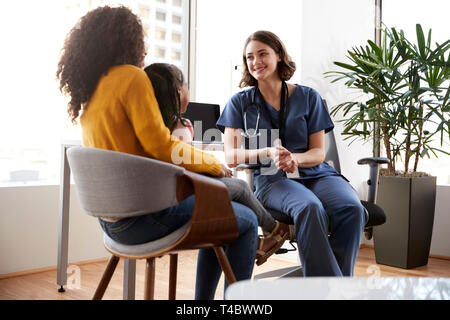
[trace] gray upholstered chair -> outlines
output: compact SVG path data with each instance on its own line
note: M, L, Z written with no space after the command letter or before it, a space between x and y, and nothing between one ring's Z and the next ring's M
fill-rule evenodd
M68 150L68 157L81 207L87 214L95 217L122 218L152 213L175 205L190 195L195 193L195 205L191 220L180 228L161 239L138 245L124 245L116 242L104 234L104 245L112 255L95 293L92 299L101 299L108 285L120 258L133 259L146 259L145 289L144 299L154 299L155 257L170 254L169 299L175 299L176 290L177 252L181 250L188 250L213 247L229 284L236 281L222 246L238 238L237 223L225 185L217 180L190 172L178 166L156 160L113 151L83 147L74 147Z

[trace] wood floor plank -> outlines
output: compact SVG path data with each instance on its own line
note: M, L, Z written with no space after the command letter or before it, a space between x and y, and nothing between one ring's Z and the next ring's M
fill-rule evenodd
M51 270L4 279L0 279L0 300L87 300L91 299L107 263L106 260L79 265L80 271L80 288L66 288L66 293L58 293L56 281L56 270ZM355 268L354 275L360 277L366 277L376 275L384 277L389 276L446 277L450 277L450 260L430 258L427 266L407 270L376 264L373 248L361 248ZM197 251L188 251L179 253L178 263L177 299L192 300L194 296ZM166 300L168 296L169 272L169 255L156 260L156 275L155 300ZM104 295L104 299L113 300L122 300L123 263L121 259ZM255 266L254 274L289 266L293 266L297 263L273 255L263 266ZM145 260L137 261L136 288L136 299L143 299L145 271ZM216 299L223 299L223 275L216 293Z

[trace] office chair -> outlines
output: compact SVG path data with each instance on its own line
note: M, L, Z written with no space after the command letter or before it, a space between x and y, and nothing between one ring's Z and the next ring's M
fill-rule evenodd
M382 208L375 204L378 181L379 166L389 162L389 159L380 157L368 157L360 159L357 163L361 165L369 165L370 169L370 176L367 182L369 186L367 201L361 200L362 205L367 209L369 218L364 230L366 239L371 240L373 233L373 227L385 223L386 216ZM334 129L325 135L325 144L326 152L325 161L339 173L341 172L340 165L334 132ZM266 272L254 276L254 279L260 279L270 277L287 277L302 276L301 266L295 266ZM259 169L265 166L260 164L241 164L236 167L236 171L245 171L246 175L246 180L250 186L254 191L254 170ZM274 219L287 224L293 225L294 223L292 218L286 214L270 208L265 208L274 218ZM281 248L276 254L281 254L292 250ZM295 241L290 241L291 245Z
M106 250L112 254L101 280L93 297L94 301L102 298L120 258L133 259L146 259L145 284L144 299L154 299L155 265L155 257L170 254L169 299L175 299L176 291L177 261L177 253L182 250L188 250L213 247L229 285L236 280L222 246L238 238L238 231L236 219L226 187L217 180L190 172L181 167L156 160L113 151L84 147L72 147L67 153L81 207L89 215L95 217L118 218L131 217L158 211L175 205L189 196L195 193L195 204L191 220L177 230L162 238L146 243L135 245L122 245L104 234L104 243Z

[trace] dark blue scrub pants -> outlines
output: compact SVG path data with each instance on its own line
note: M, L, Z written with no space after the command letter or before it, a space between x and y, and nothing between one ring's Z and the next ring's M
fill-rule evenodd
M257 196L264 206L280 211L289 215L294 219L295 229L300 258L302 264L304 276L352 276L355 263L359 250L361 236L368 218L367 211L361 204L356 192L349 183L340 176L329 176L321 178L308 180L293 180L284 178L266 185L257 191Z

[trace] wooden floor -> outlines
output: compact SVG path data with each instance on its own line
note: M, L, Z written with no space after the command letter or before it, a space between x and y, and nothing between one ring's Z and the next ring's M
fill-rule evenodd
M79 288L66 289L66 293L58 293L56 282L56 270L47 271L38 273L19 276L0 280L0 300L32 300L36 299L49 300L59 300L70 299L83 300L91 298L108 261L104 261L79 265L80 277L80 282L73 281L72 285ZM375 275L388 276L445 277L450 277L450 260L430 258L427 266L407 270L376 264L373 248L365 247L360 250L355 269L355 276L366 277ZM194 298L194 293L197 251L187 251L179 254L177 293L177 299L190 300ZM169 257L164 257L156 260L156 276L155 299L167 299L168 291L168 281ZM103 299L122 300L123 263L121 259ZM266 263L259 267L255 266L254 274L260 273L282 267L293 266L295 262L283 259L278 256L272 256ZM137 261L136 299L143 299L144 270L145 266L144 261ZM216 299L223 299L223 278L216 292Z

